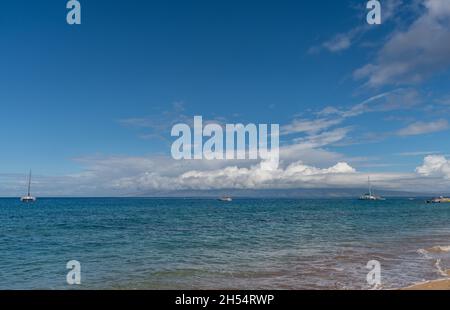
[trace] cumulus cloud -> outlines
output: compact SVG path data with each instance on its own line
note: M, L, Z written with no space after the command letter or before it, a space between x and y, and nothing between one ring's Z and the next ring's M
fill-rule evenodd
M88 166L84 172L69 176L81 184L97 184L105 189L114 189L122 193L130 193L155 190L164 190L168 191L179 190L236 189L252 189L291 188L297 186L304 186L307 182L338 174L347 174L356 173L355 169L345 162L340 162L328 168L320 168L305 164L301 161L291 162L291 158L283 155L284 167L275 166L269 161L253 162L247 161L197 160L177 161L170 158L162 157L139 158L133 157L89 158L80 160ZM321 150L304 150L305 153L312 152L313 156L322 156ZM284 150L280 154L287 154Z
M288 164L283 167L276 167L271 162L263 161L252 165L236 161L234 165L228 161L176 161L170 158L158 157L149 158L129 157L107 157L99 158L82 159L86 166L83 172L59 177L36 175L33 181L34 192L41 196L47 195L54 196L111 196L151 194L158 192L173 192L183 190L253 189L286 189L302 187L318 188L341 184L343 180L339 176L356 174L356 170L343 161L325 169L305 164L300 161ZM15 193L21 194L26 186L26 176L12 176L0 175L0 182L7 181L8 196Z
M269 162L262 162L251 164L247 162L209 161L178 161L164 157L121 157L87 158L82 160L85 166L83 173L56 177L36 175L33 181L33 192L39 196L116 196L155 195L186 190L194 191L201 190L226 190L239 189L258 190L287 189L360 188L365 187L369 174L376 189L383 189L444 194L450 186L450 161L443 156L433 155L425 158L423 164L409 173L365 173L359 172L345 161L323 168L297 161L276 168ZM26 184L26 175L0 175L1 193L5 195L23 194Z
M174 179L170 180L170 186L180 189L195 189L199 190L218 189L259 189L288 188L297 187L312 179L337 174L344 174L355 173L355 169L351 167L346 163L339 163L332 167L323 169L305 165L301 162L291 164L285 168L272 169L271 165L264 162L249 168L240 168L236 166L232 166L221 169L209 171L189 171ZM149 179L151 185L154 185L153 180Z
M328 167L322 168L306 164L301 161L293 162L276 168L268 162L262 162L247 166L238 163L232 164L226 161L212 161L209 167L203 165L208 161L186 161L178 162L168 158L148 159L142 158L140 171L135 170L131 172L126 167L131 165L132 169L136 168L136 158L114 158L97 159L91 163L90 173L74 176L64 181L66 185L71 184L71 190L77 189L81 192L93 185L96 191L117 195L151 194L160 191L170 192L184 190L217 190L246 189L255 190L307 188L311 189L328 188L360 188L365 186L369 174L359 172L344 161ZM384 189L423 192L444 192L450 184L450 162L442 156L427 156L424 161L423 165L417 168L416 172L404 173L369 173L376 189ZM122 160L123 172L116 171L112 176L107 168L111 165L116 167L119 160Z
M425 157L423 165L417 168L416 172L420 175L428 177L437 177L441 178L450 179L450 161L445 156L435 155L432 155Z
M408 84L420 82L438 71L442 70L450 65L450 59L448 56L450 53L450 1L446 0L427 0L424 2L425 12L421 15L405 30L400 30L395 32L379 52L375 60L358 69L354 73L355 79L362 79L366 80L366 84L371 87L377 87L389 84Z

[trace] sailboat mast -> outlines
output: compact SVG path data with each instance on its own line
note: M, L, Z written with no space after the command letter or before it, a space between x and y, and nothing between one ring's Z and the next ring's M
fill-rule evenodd
M28 190L28 197L32 196L30 194L31 180L31 171L30 169L29 175Z
M372 191L370 179L370 175L368 178L369 193L370 196L372 196Z

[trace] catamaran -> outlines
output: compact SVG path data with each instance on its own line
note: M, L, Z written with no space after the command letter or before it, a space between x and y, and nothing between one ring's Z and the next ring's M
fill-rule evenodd
M359 200L368 200L375 201L386 200L380 196L375 195L372 189L370 177L369 175L368 179L368 183L369 193L363 194L365 195L360 196Z
M24 202L35 202L36 200L36 198L32 196L31 195L30 191L31 185L31 169L29 173L28 184L28 192L26 196L22 197L21 196L21 201Z

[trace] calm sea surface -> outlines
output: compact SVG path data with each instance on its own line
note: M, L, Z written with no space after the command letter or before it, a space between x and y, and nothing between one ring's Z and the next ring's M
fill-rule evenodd
M367 289L366 275L370 271L365 267L369 260L377 260L381 263L383 288L394 288L443 277L443 271L450 268L450 204L428 205L421 200L394 199L380 202L365 202L348 199L323 200L237 199L230 203L201 199L40 199L34 204L22 204L16 199L0 199L0 289L72 289L66 282L66 263L72 259L81 262L82 289Z

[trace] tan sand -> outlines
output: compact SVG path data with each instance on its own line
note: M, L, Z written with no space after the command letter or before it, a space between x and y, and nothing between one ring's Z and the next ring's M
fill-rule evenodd
M404 290L450 290L450 279L444 279L440 280L430 281L426 282L417 284L403 289Z

